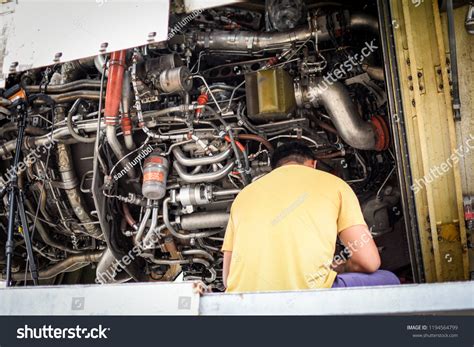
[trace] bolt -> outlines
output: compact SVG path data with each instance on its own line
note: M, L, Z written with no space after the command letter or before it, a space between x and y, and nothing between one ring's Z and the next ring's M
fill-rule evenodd
M417 75L419 79L420 78L422 77L422 73L420 72L419 71Z
M443 87L443 84L440 84L439 87L439 89L443 89L444 85Z
M410 86L409 89L411 91L415 90L414 89L413 86Z
M55 54L54 59L53 61L55 62L59 62L61 57L62 57L62 53L60 52L59 52Z
M421 92L424 88L422 87L424 86L421 86L419 88Z
M414 98L412 101L412 106L415 107L416 105Z
M100 47L100 52L105 52L108 46L108 44L109 43L105 42L101 44Z
M408 80L412 81L411 80L413 79L411 75L409 75L408 78Z

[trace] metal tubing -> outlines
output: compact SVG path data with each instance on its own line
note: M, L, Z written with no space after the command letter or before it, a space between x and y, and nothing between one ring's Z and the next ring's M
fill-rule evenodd
M100 89L100 81L96 80L77 80L72 82L66 83L59 85L51 85L45 86L35 85L25 86L25 90L29 93L64 93L76 90L89 89Z
M61 179L66 186L71 188L65 189L69 202L76 216L83 225L83 227L89 235L100 240L102 234L101 230L97 228L90 216L83 200L81 192L78 186L78 180L75 173L71 151L69 146L65 144L59 143L57 145L57 158L58 168ZM65 112L64 107L57 107L56 114L57 121L63 121L65 118Z
M176 231L173 226L169 219L169 206L170 198L168 197L164 199L163 204L163 220L167 228L172 235L180 239L190 239L206 237L210 236L216 233L215 231L193 233L185 234L181 234Z
M210 212L202 212L189 214L181 216L179 222L180 225L183 230L196 230L210 228L222 228L226 227L230 216L228 212L221 212L214 211Z
M215 155L197 158L192 158L186 157L182 150L178 147L175 147L172 151L175 158L180 164L184 166L191 167L203 165L208 165L221 162L229 157L232 151L231 147L229 147L220 153Z
M51 266L43 270L39 270L39 279L47 279L52 278L58 275L63 272L66 272L73 267L75 271L76 270L75 266L79 264L84 264L86 265L91 263L98 262L102 255L103 251L96 251L87 253L84 254L71 256L62 261ZM31 280L31 273L28 272L27 274L23 273L16 273L12 275L12 279L16 281L21 281L25 279Z
M313 104L323 106L326 110L338 132L345 142L352 147L363 150L375 150L377 141L374 125L362 119L347 90L342 83L338 82L331 84L327 83L321 78L317 78L313 84L309 87L308 94L314 96Z
M187 173L178 161L174 161L173 166L176 171L182 180L188 183L205 183L214 182L223 178L227 176L232 170L234 166L234 162L230 162L221 169L217 171L208 173L203 173L194 175Z
M283 32L261 32L239 31L229 31L215 30L208 32L200 32L195 36L197 48L220 51L237 52L255 52L275 50L290 46L294 43L305 41L316 35L319 42L331 40L331 36L327 30L316 30L310 26L306 26ZM378 34L378 22L376 18L363 13L352 14L350 18L348 27L355 30L369 30Z

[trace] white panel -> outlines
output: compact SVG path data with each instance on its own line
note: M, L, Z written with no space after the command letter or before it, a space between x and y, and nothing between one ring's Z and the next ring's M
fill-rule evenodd
M286 292L241 293L237 294L208 294L200 298L200 315L339 315L418 314L451 313L474 313L474 282L451 282L449 283L420 284L389 286L342 288Z
M3 72L8 75L13 64L18 72L32 68L50 65L56 62L55 55L62 54L58 62L63 62L101 54L101 45L108 43L105 52L110 52L142 45L150 43L150 33L155 42L166 40L168 30L169 0L75 0L71 1L47 0L19 0L13 15L13 26L9 28L3 67Z
M175 283L166 283L143 283L96 285L77 285L33 287L17 287L0 289L0 315L197 315L199 307L199 294L193 290L195 284L191 282Z
M185 11L188 13L201 9L205 9L210 8L233 4L242 2L246 2L246 0L184 0L185 7Z

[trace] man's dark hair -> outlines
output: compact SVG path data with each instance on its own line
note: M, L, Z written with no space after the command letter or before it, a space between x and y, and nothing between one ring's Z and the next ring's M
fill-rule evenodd
M314 160L315 158L313 151L305 144L301 142L297 141L291 141L293 142L288 142L281 145L276 148L272 156L271 161L272 168L274 169L283 165L289 162L295 162L301 164L308 160Z

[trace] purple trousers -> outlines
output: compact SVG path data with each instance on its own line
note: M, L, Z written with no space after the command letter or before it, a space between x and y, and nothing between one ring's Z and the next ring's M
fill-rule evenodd
M384 270L379 270L375 272L370 274L362 273L343 273L337 275L333 284L332 288L350 287L371 286L396 285L400 284L399 279L391 272Z

